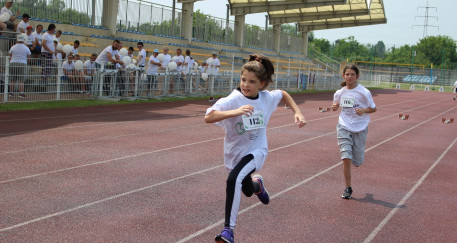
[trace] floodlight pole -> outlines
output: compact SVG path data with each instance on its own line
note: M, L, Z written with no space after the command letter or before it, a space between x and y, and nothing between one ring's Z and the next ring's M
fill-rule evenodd
M175 22L175 16L176 4L175 0L172 0L172 23L171 30L172 34L170 35L174 36Z
M225 43L228 43L228 35L229 23L230 5L228 4L226 4L227 8L226 13L226 21L225 36Z

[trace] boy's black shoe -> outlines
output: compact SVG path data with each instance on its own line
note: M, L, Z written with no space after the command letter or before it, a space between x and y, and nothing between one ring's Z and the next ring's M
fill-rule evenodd
M342 196L343 199L350 199L352 198L351 194L352 196L352 192L353 192L351 187L347 187L344 191L343 195Z

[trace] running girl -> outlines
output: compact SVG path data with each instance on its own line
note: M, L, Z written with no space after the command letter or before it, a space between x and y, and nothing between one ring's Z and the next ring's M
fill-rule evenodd
M343 77L344 81L340 84L343 88L335 92L332 108L334 112L341 106L342 110L339 116L339 121L337 127L337 134L338 144L340 148L341 158L343 161L343 169L346 187L342 196L343 200L352 198L351 171L351 164L357 167L363 164L366 139L370 117L369 113L376 112L376 106L371 95L370 91L357 82L360 75L358 67L354 64L347 64L343 70Z
M226 188L225 221L225 227L221 233L215 237L216 242L234 242L234 236L233 231L235 227L242 191L248 198L254 193L263 204L269 204L269 195L264 186L264 179L259 175L250 176L261 169L268 153L266 130L271 114L277 109L278 104L282 101L294 112L295 123L301 128L306 124L305 118L292 98L287 92L280 90L267 91L265 90L272 81L274 70L273 65L269 59L262 55L251 55L248 63L244 64L241 71L241 78L239 86L227 97L220 99L211 107L207 109L205 119L206 123L215 123L225 129L224 154L225 165L229 172Z

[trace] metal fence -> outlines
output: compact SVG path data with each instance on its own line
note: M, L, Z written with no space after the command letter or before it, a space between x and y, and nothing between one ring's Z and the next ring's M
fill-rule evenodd
M27 64L24 68L25 72L18 76L14 70L15 64L10 63L10 57L4 56L0 58L0 102L23 102L103 98L126 99L145 99L178 96L182 97L195 96L222 96L227 94L237 87L240 81L240 64L228 58L223 61L231 61L231 63L225 63L217 75L208 75L207 79L195 68L187 75L177 72L164 70L154 75L146 75L143 67L124 68L124 67L116 68L110 65L105 65L89 70L84 68L67 70L64 69L64 60L48 60L41 58L35 58L29 59ZM320 90L337 89L341 78L330 75L324 71L314 71L307 67L299 65L294 67L281 66L277 61L275 75L269 89L281 89L289 91L296 91L309 89ZM81 60L84 64L88 60Z

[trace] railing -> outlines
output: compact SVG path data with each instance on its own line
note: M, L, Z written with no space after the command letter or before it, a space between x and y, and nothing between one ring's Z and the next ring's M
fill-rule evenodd
M217 75L208 75L207 79L197 69L193 69L187 74L164 69L153 75L146 75L145 68L136 66L120 67L116 68L110 65L105 65L92 69L81 68L79 64L69 71L64 69L64 60L49 60L41 58L29 58L27 65L21 66L24 72L17 74L16 64L12 64L9 57L3 55L0 59L0 102L23 102L61 100L92 99L96 98L125 99L144 99L177 96L181 97L194 96L221 96L229 93L238 86L240 79L239 65L233 58L231 64L225 64ZM270 89L281 89L289 91L295 91L309 89L322 90L334 89L338 87L340 79L336 79L322 72L303 69L295 70L278 65Z

